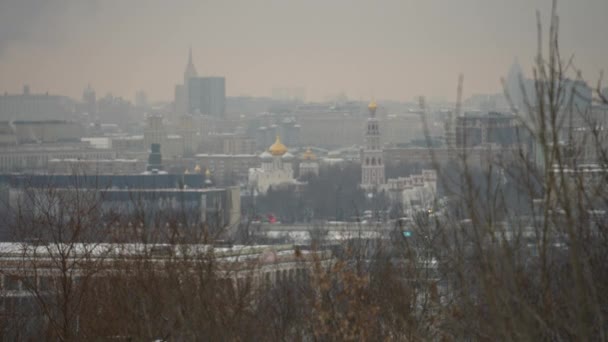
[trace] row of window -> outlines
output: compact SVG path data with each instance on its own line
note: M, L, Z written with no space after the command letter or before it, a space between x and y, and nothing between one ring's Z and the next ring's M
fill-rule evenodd
M54 283L57 279L50 276L39 276L37 277L33 276L19 277L11 275L5 275L0 278L0 288L4 291L24 291L32 289L37 289L42 291L46 291L55 288ZM80 280L75 277L75 281L76 283Z
M366 157L365 162L366 165L382 165L382 158L378 157L377 159L374 157L371 158L371 159L368 157Z

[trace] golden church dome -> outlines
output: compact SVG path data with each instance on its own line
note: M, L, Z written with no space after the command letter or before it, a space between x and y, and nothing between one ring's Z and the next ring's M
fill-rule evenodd
M195 174L196 173L200 173L201 171L201 166L198 164L197 164L194 169Z
M205 172L205 176L206 178L210 178L211 176L211 170L210 172L209 168L206 168Z
M283 144L281 143L279 135L277 135L275 143L271 145L268 151L274 156L280 156L286 153L287 151L287 147Z
M308 148L302 156L302 159L305 160L316 160L316 155L312 152L310 148Z
M377 108L377 104L375 100L373 100L369 103L368 108L371 111L375 111Z

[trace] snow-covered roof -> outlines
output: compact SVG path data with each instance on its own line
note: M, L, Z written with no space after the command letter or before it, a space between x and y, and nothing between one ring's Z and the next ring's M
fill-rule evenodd
M268 160L272 159L272 155L267 151L264 151L259 157L263 160Z
M283 154L282 159L287 160L293 160L294 158L293 154L289 153L291 152L285 152L287 153Z

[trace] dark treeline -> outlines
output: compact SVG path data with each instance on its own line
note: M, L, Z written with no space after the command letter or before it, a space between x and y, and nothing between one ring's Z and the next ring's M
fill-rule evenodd
M243 202L243 210L249 215L257 215L266 220L266 215L272 214L284 223L301 222L309 222L315 220L355 220L362 215L363 210L376 204L379 198L371 199L367 198L365 192L358 187L361 177L361 170L358 164L352 163L338 166L330 166L322 167L318 177L310 177L306 179L307 185L302 187L301 191L297 191L295 187L271 189L264 195Z

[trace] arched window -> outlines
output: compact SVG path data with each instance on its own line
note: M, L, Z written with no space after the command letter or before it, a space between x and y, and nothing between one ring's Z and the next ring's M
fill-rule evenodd
M366 158L366 165L369 165L369 158Z
M372 159L372 165L376 165L376 162L374 156Z
M378 158L378 165L382 165L381 160L381 158Z

